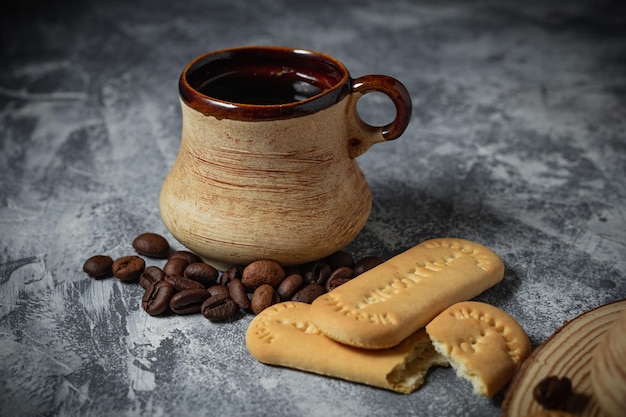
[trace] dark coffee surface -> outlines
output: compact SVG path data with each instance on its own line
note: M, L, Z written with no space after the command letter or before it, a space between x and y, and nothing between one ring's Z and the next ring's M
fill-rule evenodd
M199 92L213 98L234 103L268 105L285 104L307 99L321 93L324 89L293 75L271 73L265 74L242 72L219 77L214 80L206 82L198 88Z
M242 0L168 2L72 1L55 4L28 0L0 13L0 358L0 416L224 415L231 416L499 416L502 392L493 401L479 397L447 367L433 370L420 390L405 396L329 378L259 364L246 351L244 335L252 314L224 322L211 322L201 315L150 317L142 307L143 287L114 278L95 280L81 270L86 259L97 253L117 259L133 253L132 238L148 230L164 235L175 250L184 249L166 231L157 212L160 186L178 151L181 129L178 78L187 63L204 52L244 45L277 45L318 50L343 61L354 77L375 73L391 75L406 85L414 101L413 119L402 138L375 146L357 160L372 189L374 204L369 224L347 249L358 258L377 254L385 259L431 237L456 236L485 244L501 256L506 266L504 281L477 298L503 309L522 323L535 347L580 312L626 296L626 137L626 38L623 8L610 1L515 1L422 3L402 0L350 2L330 1ZM374 96L361 109L368 118L387 120ZM215 300L206 313L225 316L234 305ZM169 298L165 292L153 296L150 306ZM155 259L146 264L164 267L166 259Z

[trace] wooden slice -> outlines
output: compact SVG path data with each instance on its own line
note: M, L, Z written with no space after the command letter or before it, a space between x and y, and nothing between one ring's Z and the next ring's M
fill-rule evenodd
M568 377L571 381L573 392L565 407L567 411L582 417L603 417L604 415L593 395L590 374L593 352L603 335L626 306L626 298L586 312L568 322L554 333L527 358L516 373L506 394L502 407L501 417L522 417L545 409L533 399L533 390L539 381L548 376Z

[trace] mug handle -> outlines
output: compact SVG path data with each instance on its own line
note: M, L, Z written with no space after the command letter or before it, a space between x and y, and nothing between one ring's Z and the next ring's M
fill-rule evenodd
M352 80L352 92L354 99L352 103L353 121L353 130L348 141L349 155L354 158L364 153L372 144L396 139L404 132L410 121L412 110L412 102L411 97L405 86L397 80L391 77L383 75L366 75ZM359 115L355 105L358 99L369 92L381 92L390 98L395 107L396 113L395 119L389 124L382 126L373 126L363 121Z

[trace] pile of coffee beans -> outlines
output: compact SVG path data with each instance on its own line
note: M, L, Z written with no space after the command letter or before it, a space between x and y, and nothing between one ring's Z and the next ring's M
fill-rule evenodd
M83 271L93 278L100 279L114 276L125 282L138 282L145 291L142 300L142 308L152 316L172 314L186 315L191 314L201 314L209 320L215 322L227 320L242 312L258 314L266 308L279 302L288 300L310 303L318 297L383 262L379 256L367 256L357 261L350 253L339 251L324 259L299 266L284 267L274 260L257 260L244 267L233 266L221 273L192 252L184 250L172 251L168 242L163 236L153 233L143 233L135 238L132 244L137 254L124 256L114 260L106 255L94 255L84 262ZM140 255L156 259L168 259L163 267L147 266L145 260Z

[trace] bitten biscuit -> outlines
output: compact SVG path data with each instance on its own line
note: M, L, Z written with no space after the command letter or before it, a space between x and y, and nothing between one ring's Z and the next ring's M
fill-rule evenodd
M491 397L510 381L516 368L531 352L531 346L527 334L517 321L503 311L491 305L479 302L468 301L455 304L441 313L426 326L426 330L436 350L447 359L456 371L457 375L470 381L475 392L484 396Z
M267 308L253 319L248 328L246 335L246 345L252 356L262 363L287 367L373 386L407 394L413 392L423 384L425 376L429 368L434 365L447 366L447 361L435 351L428 337L422 328L394 348L382 350L366 350L343 345L326 337L309 320L310 304L294 302L283 302Z
M311 305L311 321L327 336L339 342L353 346L370 349L380 349L394 346L425 325L439 313L452 304L472 298L501 281L504 273L504 264L494 252L482 245L466 240L451 238L440 238L426 241L398 255L316 299Z

